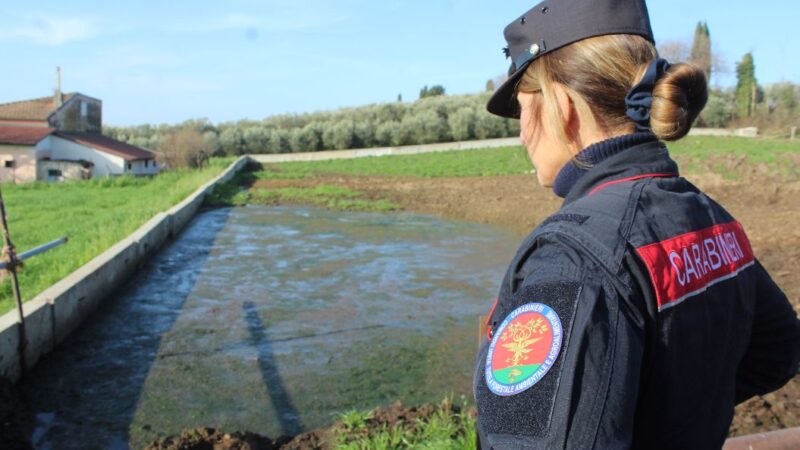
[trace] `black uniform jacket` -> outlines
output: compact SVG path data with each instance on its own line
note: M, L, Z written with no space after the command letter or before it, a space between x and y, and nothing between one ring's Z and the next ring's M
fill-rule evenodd
M779 388L797 373L800 350L800 323L786 297L755 258L742 226L725 210L681 176L663 144L654 141L629 148L598 163L574 184L561 209L538 227L523 243L507 272L489 322L490 333L480 349L473 383L478 413L478 432L482 449L718 449L723 445L736 403Z

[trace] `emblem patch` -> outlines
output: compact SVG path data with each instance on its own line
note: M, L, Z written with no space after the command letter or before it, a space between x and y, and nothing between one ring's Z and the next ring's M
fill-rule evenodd
M509 314L493 334L493 339L488 350L485 366L485 377L488 388L496 395L509 396L523 392L539 382L554 364L560 352L563 332L560 318L554 310L546 305L538 303L530 303L519 307Z

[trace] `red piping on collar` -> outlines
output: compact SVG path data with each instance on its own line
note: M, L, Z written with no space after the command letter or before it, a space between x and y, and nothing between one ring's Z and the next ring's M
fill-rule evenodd
M589 192L589 196L593 195L599 191L609 186L625 182L648 178L665 178L674 177L678 176L674 173L652 173L650 174L644 174L621 179L617 180L610 181L599 185Z

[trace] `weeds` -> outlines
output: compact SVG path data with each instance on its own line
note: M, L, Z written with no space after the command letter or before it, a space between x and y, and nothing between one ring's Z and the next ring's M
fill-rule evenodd
M451 398L446 398L428 415L409 422L401 422L390 424L378 422L371 414L354 411L343 414L340 418L342 425L335 437L334 447L338 450L398 450L411 449L434 450L474 450L476 446L476 421L473 414L469 414L466 402L459 406L454 406Z

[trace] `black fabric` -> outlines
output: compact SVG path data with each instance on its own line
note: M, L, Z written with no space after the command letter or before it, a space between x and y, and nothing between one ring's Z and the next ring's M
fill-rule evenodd
M653 279L636 249L736 220L725 209L680 176L665 147L657 142L638 145L610 156L596 164L574 183L561 209L526 238L511 263L501 287L498 305L490 321L495 328L521 302L535 301L572 309L569 331L555 366L541 381L520 395L499 399L486 388L483 371L487 344L482 345L476 367L474 386L478 411L478 430L482 449L705 449L722 447L737 402L778 388L797 373L800 356L800 321L783 293L757 261L691 295L675 307L659 311ZM568 313L558 310L563 322Z
M757 300L753 311L754 319L747 350L742 359L736 375L736 404L740 403L756 395L762 395L775 390L782 386L797 374L800 357L798 346L800 339L800 323L794 319L794 312L785 295L769 276L759 262L754 270L758 273L756 291Z
M671 65L667 60L659 58L652 61L646 71L641 81L631 88L626 97L625 102L627 107L626 114L629 118L635 122L637 132L649 132L651 128L650 119L650 111L652 106L653 94L653 90L657 82L669 69Z
M483 412L482 426L490 433L535 436L541 435L548 427L553 407L554 395L560 378L559 373L562 369L563 359L559 357L546 375L537 383L522 393L507 397L503 397L493 394L486 385L485 375L477 373L483 369L480 365L476 370L477 382L475 394ZM568 344L571 321L580 288L579 282L551 282L523 288L510 299L501 299L503 310L510 312L523 305L530 303L543 303L555 310L561 321L564 332L562 350ZM488 341L481 350L481 359L485 361L488 347Z
M556 214L543 221L542 225L545 225L561 221L571 222L579 224L585 223L589 218L589 216L577 214Z
M628 34L639 35L654 43L654 39L645 0L547 0L538 4L507 26L504 33L507 44L506 55L512 62L508 80L499 87L487 104L487 108L490 113L511 118L519 118L519 110L515 98L516 85L529 64L537 58L574 42L596 36L615 34Z
M589 146L578 154L575 159L568 162L559 172L554 182L553 191L558 197L565 198L576 182L593 166L608 158L632 147L646 143L650 143L657 142L657 137L648 131L643 133L635 133L611 138Z

